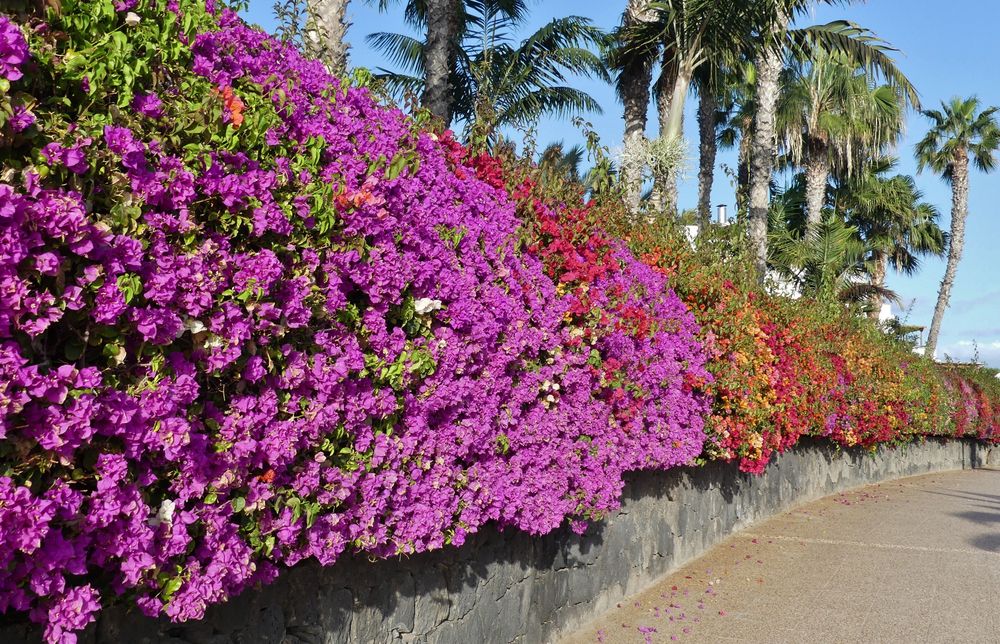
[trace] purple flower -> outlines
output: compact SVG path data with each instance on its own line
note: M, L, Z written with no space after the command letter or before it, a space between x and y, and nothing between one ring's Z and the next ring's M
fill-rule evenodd
M10 121L12 130L16 133L21 133L36 123L36 118L34 114L22 105L16 105L14 108L14 113Z
M46 253L41 253L35 257L35 267L41 274L46 275L53 276L57 274L59 268L60 260L59 256L55 253L51 252L44 252Z
M73 644L77 641L74 633L81 630L96 619L96 613L100 610L99 595L89 584L71 588L60 596L53 598L49 601L45 632L47 642L64 642L68 644Z
M41 152L42 156L51 164L61 164L75 174L83 174L89 170L89 166L83 149L93 142L89 139L85 139L80 141L74 146L67 148L56 142L52 142L46 145Z
M21 68L30 56L27 43L20 28L5 15L0 14L0 77L9 81L19 80L23 75Z
M135 94L132 104L133 109L145 116L152 119L160 119L163 115L163 103L155 92Z

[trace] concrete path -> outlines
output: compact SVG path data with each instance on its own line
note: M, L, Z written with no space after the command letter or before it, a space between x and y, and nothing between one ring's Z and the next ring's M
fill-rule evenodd
M564 640L564 644L670 642L768 643L941 642L1000 643L1000 470L984 469L907 478L822 499L756 525L737 534L640 595L636 595Z

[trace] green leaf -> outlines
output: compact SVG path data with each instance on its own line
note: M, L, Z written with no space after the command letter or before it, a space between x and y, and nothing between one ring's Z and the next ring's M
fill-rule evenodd
M172 577L166 581L161 590L161 597L165 602L169 602L173 595L179 590L183 583L182 577Z

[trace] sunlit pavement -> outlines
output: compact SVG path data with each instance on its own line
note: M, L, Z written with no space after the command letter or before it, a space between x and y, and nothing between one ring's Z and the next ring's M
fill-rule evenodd
M640 595L633 596L563 642L759 642L763 643L878 642L1000 642L1000 470L986 469L921 476L859 489L817 501L758 524L734 536Z

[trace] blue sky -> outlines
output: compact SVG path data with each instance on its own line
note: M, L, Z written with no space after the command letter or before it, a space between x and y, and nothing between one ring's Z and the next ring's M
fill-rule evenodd
M995 37L1000 20L1000 4L989 0L953 0L947 3L928 0L874 0L869 3L843 7L821 7L799 20L799 24L822 23L845 18L868 28L900 50L896 60L918 89L924 107L937 107L952 96L978 95L985 105L1000 105L1000 38ZM1000 172L992 175L973 174L965 252L941 334L938 354L962 360L971 358L977 346L980 359L1000 369L1000 215ZM379 14L369 1L355 0L349 5L351 65L373 68L387 66L382 56L367 47L364 36L375 31L409 31L402 19L402 0L387 14ZM889 275L889 286L899 293L907 310L900 314L911 324L929 326L944 268L943 260L925 260L921 271L914 277ZM530 22L524 27L524 35L557 16L582 15L608 30L618 24L625 1L591 2L561 0L538 0L534 5ZM603 108L603 114L585 115L610 149L620 145L623 128L622 110L611 87L582 78L574 85L591 93ZM898 149L900 172L916 175L913 146L927 132L927 121L919 113L910 114L905 138ZM936 204L943 214L942 226L948 227L951 190L934 174L925 173L916 177L927 201ZM546 120L539 124L537 135L540 146L560 139L570 144L582 141L580 133L567 121ZM721 154L712 203L729 205L732 213L734 189L721 170L721 165L735 166L734 154ZM680 208L694 207L697 195L694 149L691 145L691 169L679 185ZM247 18L270 30L274 25L271 0L251 0ZM685 119L688 139L696 141L694 114Z

